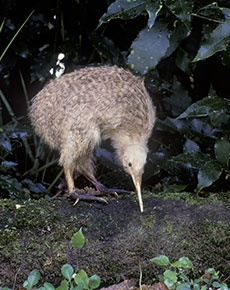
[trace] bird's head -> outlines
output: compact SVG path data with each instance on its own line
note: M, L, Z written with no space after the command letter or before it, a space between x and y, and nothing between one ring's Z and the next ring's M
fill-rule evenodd
M134 184L138 195L139 204L141 212L143 212L143 203L142 199L141 190L142 175L144 171L144 166L146 162L147 154L147 150L145 147L138 144L133 144L126 147L122 155L122 159L121 161L124 169L127 173L131 175Z

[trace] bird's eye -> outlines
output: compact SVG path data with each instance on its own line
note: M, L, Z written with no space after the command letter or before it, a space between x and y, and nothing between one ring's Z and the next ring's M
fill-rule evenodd
M132 165L131 161L130 163L129 161L128 166L131 167Z

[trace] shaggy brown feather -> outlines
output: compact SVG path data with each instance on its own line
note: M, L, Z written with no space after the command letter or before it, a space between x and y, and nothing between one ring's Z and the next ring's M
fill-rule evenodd
M48 83L33 99L29 114L33 125L38 135L42 137L49 146L58 150L60 154L60 165L64 166L69 191L73 191L74 184L72 178L73 171L90 176L94 178L93 156L92 155L94 147L99 145L101 141L110 138L118 156L125 170L131 175L136 186L139 181L140 184L147 153L147 143L154 125L155 119L155 111L150 98L145 88L143 80L130 72L116 66L102 66L100 67L87 67L65 75Z

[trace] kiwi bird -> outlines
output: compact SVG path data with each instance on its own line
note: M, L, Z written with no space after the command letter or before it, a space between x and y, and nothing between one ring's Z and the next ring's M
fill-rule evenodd
M93 151L95 147L100 145L101 141L106 139L110 139L118 158L126 172L131 176L137 192L141 212L143 212L143 204L141 192L141 184L148 151L147 143L155 122L155 110L150 97L141 78L132 74L130 71L114 66L102 66L98 67L86 67L64 75L49 82L33 99L29 114L33 125L37 133L52 149L56 149L60 155L59 164L63 166L69 194L76 192L76 199L88 199L88 194L77 194L73 177L74 172L84 175L96 188L98 193L125 192L127 191L113 189L108 189L95 179L94 172Z

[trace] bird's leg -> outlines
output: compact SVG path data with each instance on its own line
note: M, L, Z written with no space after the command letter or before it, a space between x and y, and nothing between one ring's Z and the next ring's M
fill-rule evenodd
M75 204L80 200L93 201L97 201L105 203L107 203L108 202L104 199L100 197L95 196L87 193L81 193L83 192L76 188L75 188L73 176L73 170L74 169L65 167L64 170L66 180L68 188L68 193L71 198L75 200Z
M112 188L108 188L102 184L96 179L94 175L85 170L83 173L84 176L94 185L98 192L97 196L98 195L115 194L120 193L120 194L124 193L128 193L130 194L132 192L125 190Z
M72 168L64 168L64 172L68 188L68 192L70 192L74 191L75 187L73 177L73 172Z

